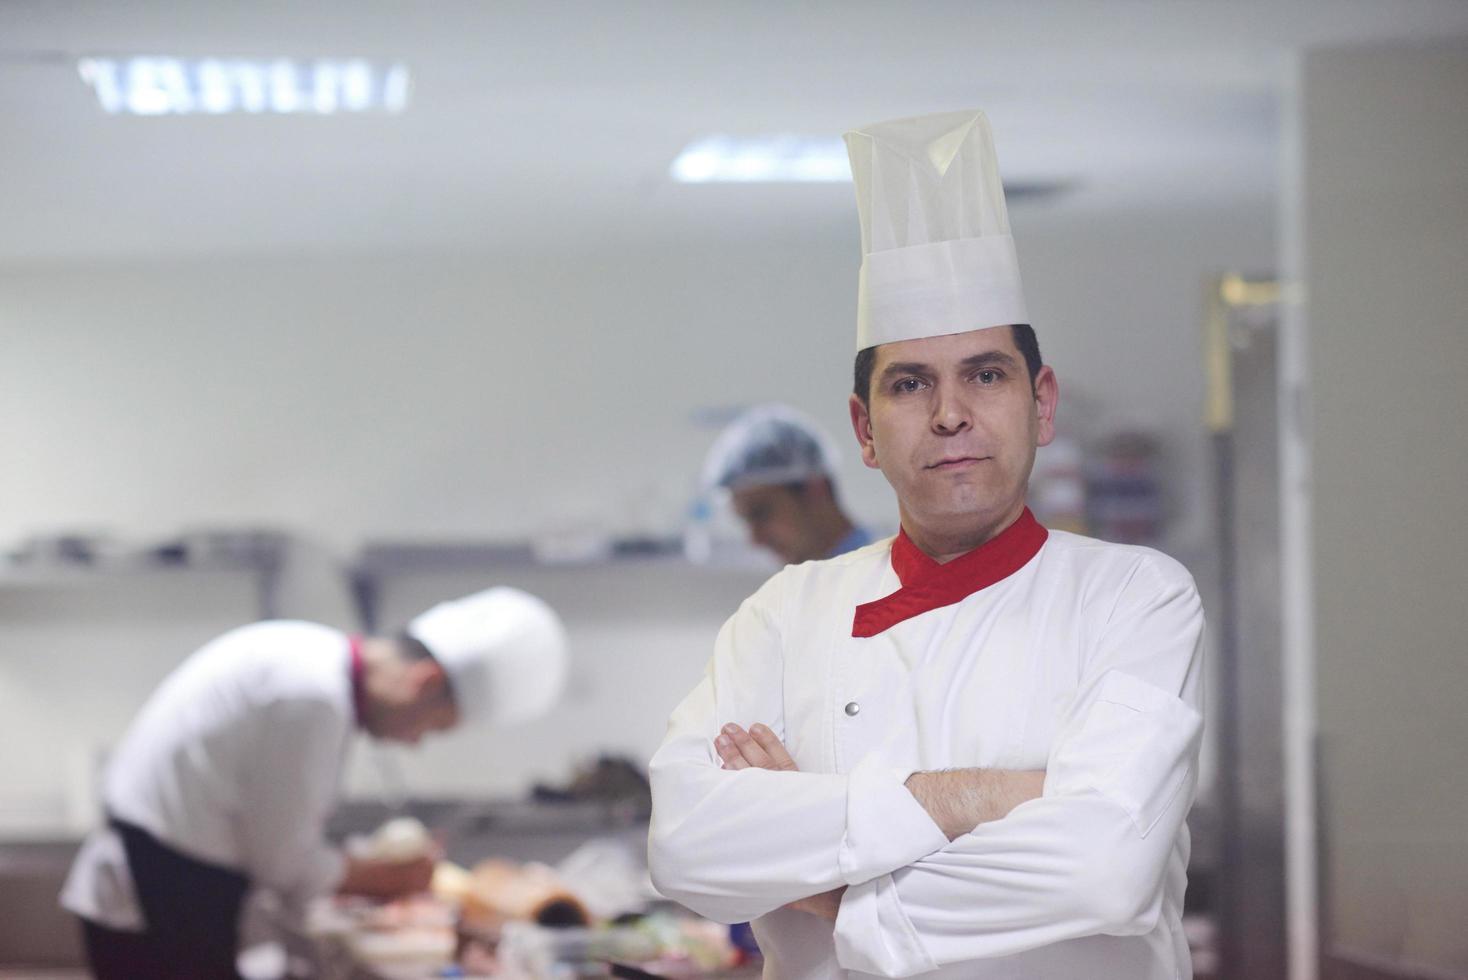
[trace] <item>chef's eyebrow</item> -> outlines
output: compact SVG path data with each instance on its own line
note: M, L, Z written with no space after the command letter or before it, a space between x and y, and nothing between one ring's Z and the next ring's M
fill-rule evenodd
M991 366L995 366L1008 369L1012 371L1017 367L1017 362L1014 357L1001 350L991 350L972 355L961 362L962 367L969 370Z
M977 353L963 359L958 365L964 370L973 370L991 366L1004 368L1012 371L1016 369L1018 363L1014 357L1001 350L996 349ZM929 376L934 373L933 367L927 363L910 361L899 361L887 365L882 371L881 378L884 383L901 376Z
M884 382L895 378L899 376L912 375L926 376L932 373L931 367L924 363L907 361L909 362L894 362L886 366L883 371L881 377Z

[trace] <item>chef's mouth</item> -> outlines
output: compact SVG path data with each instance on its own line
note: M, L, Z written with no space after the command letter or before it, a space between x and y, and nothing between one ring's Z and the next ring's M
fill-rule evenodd
M988 460L992 457L963 456L947 458L926 466L925 468L931 470L939 470L958 469L977 464Z

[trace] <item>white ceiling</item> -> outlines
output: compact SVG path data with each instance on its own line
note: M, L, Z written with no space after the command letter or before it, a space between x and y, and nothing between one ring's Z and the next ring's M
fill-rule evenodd
M1459 0L1304 0L1274 3L1065 0L1003 2L564 2L72 3L0 2L0 260L356 249L615 247L646 239L783 234L854 218L849 186L676 186L665 177L670 160L687 141L710 133L831 133L890 116L976 106L989 112L1007 180L1072 180L1077 189L1044 207L1217 206L1266 200L1274 193L1280 99L1292 52L1304 47L1468 35L1468 4ZM74 69L75 57L88 53L267 56L362 56L407 62L414 73L413 104L404 116L141 118L104 115Z

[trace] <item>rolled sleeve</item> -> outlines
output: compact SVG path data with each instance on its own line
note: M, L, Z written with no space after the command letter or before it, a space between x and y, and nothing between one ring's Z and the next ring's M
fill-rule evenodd
M847 776L846 823L838 857L841 876L846 885L857 885L909 864L946 846L949 840L905 785L913 770L888 768L879 757L871 756L859 763Z

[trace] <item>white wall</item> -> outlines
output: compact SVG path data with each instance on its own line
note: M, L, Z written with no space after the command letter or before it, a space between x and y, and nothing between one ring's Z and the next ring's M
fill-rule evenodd
M778 397L798 404L845 438L858 241L854 217L796 239L682 242L625 253L614 243L587 243L562 255L277 256L154 264L0 268L0 542L60 527L109 528L134 541L202 524L266 524L306 534L345 556L366 538L513 538L585 527L624 532L676 530L711 431L697 420L700 411ZM1268 268L1274 239L1270 201L1188 213L1088 213L1054 205L1021 206L1013 214L1030 302L1045 352L1062 377L1061 431L1097 432L1126 424L1161 434L1174 516L1168 547L1192 566L1207 590L1212 580L1200 331L1204 283L1219 270ZM602 648L581 701L531 734L489 782L477 782L453 745L409 763L418 790L506 789L586 754L587 733L632 752L649 750L676 696L706 659L718 621L734 607L738 590L729 591L725 608L682 617L666 606L588 609L571 626ZM61 724L45 729L62 753L92 753L151 684L156 664L135 672L136 683L82 697L64 690L86 643L58 640L50 658L12 656L15 635L0 628L0 690L23 691L34 717L86 716L85 736ZM889 488L847 451L843 492L859 516L884 527L896 526ZM175 647L149 654L167 616L146 605L122 657L181 657L199 637L168 634ZM358 770L351 786L370 791L373 775ZM680 656L693 673L672 672Z
M22 464L0 490L1 537L38 524L100 524L140 530L196 522L267 521L311 530L341 547L379 535L516 537L583 517L628 530L640 524L677 526L707 438L691 419L692 410L802 391L816 405L827 391L832 423L840 419L850 302L842 253L786 247L778 253L694 247L638 256L434 256L335 259L268 259L130 268L70 268L8 274L4 280L2 432Z
M1468 46L1434 49L1380 48L1311 52L1303 61L1300 101L1303 158L1301 239L1305 257L1310 367L1315 654L1320 752L1325 936L1334 949L1435 968L1451 976L1468 976L1468 937L1462 926L1468 894L1468 775L1461 758L1468 739L1468 524L1462 513L1468 484L1468 274Z

